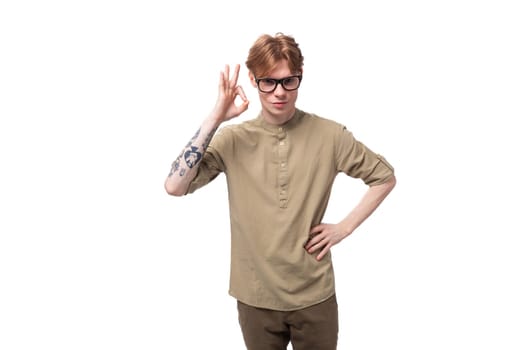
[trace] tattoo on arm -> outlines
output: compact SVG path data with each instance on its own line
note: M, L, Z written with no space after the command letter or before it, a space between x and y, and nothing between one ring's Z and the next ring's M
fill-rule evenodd
M202 146L203 150L205 151L209 145L210 142L217 129L217 127L210 131L210 132L207 136Z
M182 156L182 152L175 160L172 164L171 170L170 171L168 175L168 177L171 177L174 173L178 171L180 167L180 161Z
M193 168L202 158L202 154L203 153L199 152L198 147L192 145L191 147L184 152L184 155L185 161L189 168Z
M199 147L193 145L194 141L196 140L200 133L201 129L199 128L195 134L187 144L185 148L172 164L172 166L168 178L178 171L179 171L179 176L183 177L188 169L181 167L181 158L184 157L185 163L190 169L196 166L202 159L203 153L208 147L211 140L217 129L218 128L213 128L207 136L202 145L202 151L203 152L199 151Z
M172 166L168 175L168 177L170 177L178 170L179 166L179 163L180 161L178 157L172 164Z
M185 147L187 147L191 146L192 143L196 140L200 133L201 128L199 128L195 134L190 140Z

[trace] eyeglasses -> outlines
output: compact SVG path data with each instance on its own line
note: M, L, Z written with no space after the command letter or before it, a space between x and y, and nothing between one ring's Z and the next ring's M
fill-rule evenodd
M302 79L302 75L295 75L280 79L264 78L255 78L259 91L266 93L270 93L274 91L280 83L284 90L288 91L292 91L298 89L300 85Z

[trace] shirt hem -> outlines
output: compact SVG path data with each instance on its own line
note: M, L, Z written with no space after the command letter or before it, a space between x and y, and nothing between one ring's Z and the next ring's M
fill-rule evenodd
M229 291L229 295L234 298L238 301L249 306L259 308L270 310L279 311L294 311L299 310L313 306L324 302L332 297L336 295L335 291L331 291L328 296L324 297L319 300L308 303L301 305L290 307L285 307L269 306L256 303L252 303L247 301L242 298L238 297L231 291Z

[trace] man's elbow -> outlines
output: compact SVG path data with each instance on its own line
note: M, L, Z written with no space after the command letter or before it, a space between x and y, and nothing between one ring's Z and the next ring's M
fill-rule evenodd
M388 193L393 190L394 187L396 186L397 180L395 176L396 175L392 175L384 184Z
M392 175L385 181L379 184L371 185L369 186L377 191L382 192L386 195L391 192L396 185L396 181L397 181L394 175Z
M184 196L186 193L186 189L182 188L179 186L175 186L166 182L164 186L167 193L167 194L178 197Z
M395 176L396 175L392 175L390 179L386 182L389 183L392 188L394 188L396 186L397 180Z

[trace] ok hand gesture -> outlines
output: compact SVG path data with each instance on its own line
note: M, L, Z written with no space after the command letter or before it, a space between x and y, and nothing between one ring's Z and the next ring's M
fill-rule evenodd
M237 84L240 67L238 63L235 68L232 76L230 80L230 69L229 65L226 65L224 71L221 70L219 84L219 94L214 108L212 112L212 116L218 123L229 120L238 116L248 109L249 102L241 86ZM238 106L236 103L236 99L238 95L242 101Z

